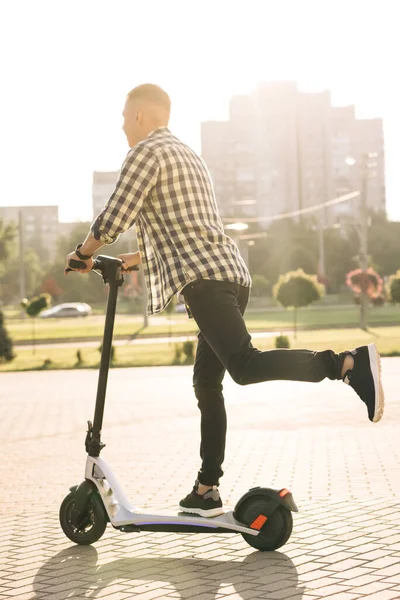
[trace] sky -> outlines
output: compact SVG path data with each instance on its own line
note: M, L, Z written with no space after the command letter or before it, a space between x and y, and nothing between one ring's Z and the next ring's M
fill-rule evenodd
M200 153L200 122L227 119L229 100L233 94L251 93L260 82L283 80L297 81L301 91L331 90L333 105L356 104L356 115L361 118L383 117L385 139L387 202L389 218L400 221L400 170L397 163L400 147L400 87L397 80L400 43L396 3L389 0L248 0L129 0L0 0L0 206L38 204L59 204L60 221L83 221L92 219L91 188L93 170L119 170L128 149L122 130L122 111L127 92L138 84L149 82L163 86L172 98L171 130Z

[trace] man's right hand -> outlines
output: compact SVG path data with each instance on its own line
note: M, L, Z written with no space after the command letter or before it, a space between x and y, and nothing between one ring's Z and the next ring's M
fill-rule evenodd
M66 265L64 270L64 274L67 275L69 271L69 270L76 271L82 273L88 273L92 270L93 266L93 259L91 258L84 260L80 259L74 252L71 253L66 256ZM85 264L86 265L85 269L75 269L71 268L69 262L72 259L78 261Z
M118 255L118 258L123 261L122 269L125 270L129 268L137 265L141 263L140 252L134 252L136 253L132 253L122 254Z

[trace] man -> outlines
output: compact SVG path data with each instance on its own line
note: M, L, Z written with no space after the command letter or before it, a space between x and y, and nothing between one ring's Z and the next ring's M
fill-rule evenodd
M83 260L86 266L81 272L89 272L93 263L92 255L105 244L112 243L136 222L139 252L121 255L126 267L142 263L149 295L148 314L162 312L174 295L181 292L185 300L189 316L194 318L199 328L197 349L194 367L193 384L201 415L201 439L200 454L202 462L193 490L180 503L180 510L213 518L224 511L218 489L225 452L226 420L222 382L226 369L236 383L243 385L272 380L289 380L319 382L325 378L343 380L353 388L367 407L369 420L378 422L383 414L384 396L381 383L379 354L374 344L338 354L331 351L315 352L308 350L274 350L262 352L253 347L243 317L249 297L251 277L235 243L224 233L208 171L202 159L169 131L170 100L165 91L155 85L145 84L135 88L128 94L123 112L125 133L130 147L114 191L104 209L94 222L85 240L67 258L67 267L71 259Z

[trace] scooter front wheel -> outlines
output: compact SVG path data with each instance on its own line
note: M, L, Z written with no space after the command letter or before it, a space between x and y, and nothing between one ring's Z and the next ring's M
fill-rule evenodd
M66 496L61 505L59 515L60 522L62 529L67 537L72 541L80 545L89 545L99 540L105 531L107 524L107 516L102 502L97 492L91 493L87 501L85 512L78 521L76 525L73 524L72 517L72 513L75 507L75 494L72 492Z
M288 540L292 532L293 525L293 521L291 512L282 506L278 506L266 522L261 528L260 533L256 536L248 534L242 533L242 536L249 545L261 551L273 551L284 545ZM243 523L250 525L262 513L265 506L265 501L261 496L256 496L248 499L239 510L238 519Z

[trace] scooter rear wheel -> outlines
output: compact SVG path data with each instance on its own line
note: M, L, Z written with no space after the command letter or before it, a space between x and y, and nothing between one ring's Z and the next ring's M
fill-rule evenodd
M293 521L291 512L282 506L278 506L262 528L257 536L253 536L249 534L242 533L242 536L249 545L261 551L273 551L284 545L288 540L292 532L293 525ZM237 517L240 522L244 523L248 526L255 521L260 514L263 514L263 508L265 508L265 500L260 496L256 496L248 499L239 509Z
M88 498L86 510L76 527L72 522L71 516L75 506L75 494L72 492L66 496L61 505L59 514L60 524L66 536L72 541L80 545L89 545L99 540L105 531L107 524L107 516L102 502L97 492L93 492Z

